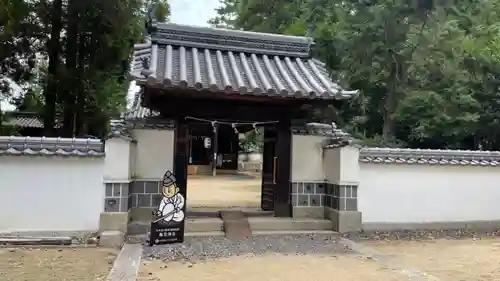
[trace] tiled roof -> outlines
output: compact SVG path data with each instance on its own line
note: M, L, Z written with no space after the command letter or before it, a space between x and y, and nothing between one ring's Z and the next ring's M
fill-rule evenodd
M496 166L500 165L500 152L494 151L476 151L454 150L436 150L414 149L375 148L361 148L359 156L359 161L364 163L397 164L421 164L444 165L463 165L486 166Z
M35 114L27 112L16 112L12 111L10 112L6 112L6 119L5 124L8 125L17 127L28 128L43 128L44 126L42 118L38 116ZM56 122L56 123L53 128L61 128L60 124Z
M101 140L91 139L52 138L38 137L28 137L0 136L0 156L6 155L27 156L66 156L89 157L97 157L104 156L104 145Z
M154 24L150 43L139 44L135 46L131 75L138 83L171 88L191 89L244 94L302 98L345 99L358 95L358 91L347 91L331 80L324 64L310 56L310 50L312 43L311 38L200 27L195 27L164 23Z
M7 125L26 128L44 128L43 123L41 119L37 117L33 116L17 116L13 117L7 117L5 123Z
M130 141L135 141L134 137L132 135L129 131L129 128L125 125L127 125L125 120L123 119L113 119L111 120L110 121L110 131L107 137L107 139L112 138L121 138Z
M133 103L132 104L131 109L124 114L123 117L124 120L132 120L143 119L143 118L159 116L159 112L150 109L142 106L141 103L141 99L142 91L140 91L135 94Z
M330 124L316 123L306 123L305 126L296 125L292 125L292 133L296 135L317 135L322 136L329 137L324 143L323 148L335 148L347 145L352 144L354 140L353 139L350 134L347 133L340 129L338 129L335 123Z

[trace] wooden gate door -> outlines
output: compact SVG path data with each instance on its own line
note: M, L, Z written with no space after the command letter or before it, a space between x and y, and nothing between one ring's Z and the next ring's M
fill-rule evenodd
M276 154L277 134L275 127L265 127L264 130L263 159L262 174L261 201L261 208L265 211L274 211L274 195L277 185L277 158Z

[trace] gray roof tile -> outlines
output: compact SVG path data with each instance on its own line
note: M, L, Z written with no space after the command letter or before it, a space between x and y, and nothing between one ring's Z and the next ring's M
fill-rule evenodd
M4 136L0 136L0 156L6 155L25 156L59 156L96 157L104 156L104 145L101 140L91 139L52 138L38 137L24 137Z
M346 99L357 95L359 91L347 91L331 80L324 64L310 56L310 48L312 43L311 38L210 28L186 26L162 23L156 25L156 30L151 35L151 42L135 45L131 72L131 76L139 82L151 85L161 85L167 88L180 88L244 94L305 98Z
M123 119L129 121L130 121L151 117L159 116L159 112L151 110L151 109L144 107L141 104L141 99L142 91L138 91L134 96L134 100L132 104L131 109L123 114Z
M436 150L414 149L377 148L361 148L359 156L359 161L364 163L413 164L447 165L462 165L485 166L500 166L500 152L492 151L477 151L455 150Z
M8 117L5 123L7 125L26 128L44 128L43 123L41 119L37 117L21 116L17 116L13 117Z
M8 111L6 114L6 120L4 124L12 126L26 128L43 128L44 126L42 118L33 113L25 112L12 111ZM60 128L61 124L56 120L56 125L55 123L54 128Z
M329 137L323 143L323 148L336 148L353 144L357 142L351 136L351 135L338 128L335 123L330 124L318 123L307 123L304 125L292 125L292 133L296 135L315 135Z

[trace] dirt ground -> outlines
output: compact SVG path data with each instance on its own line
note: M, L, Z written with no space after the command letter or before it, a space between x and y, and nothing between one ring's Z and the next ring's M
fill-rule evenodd
M362 243L372 248L383 254L389 255L410 268L414 268L438 278L444 281L460 281L464 280L485 281L492 281L500 280L500 239L488 238L490 239L478 240L469 239L465 240L453 240L415 241L407 241L403 242L391 241L373 241Z
M37 248L31 249L11 248L0 248L0 280L5 281L97 281L106 280L108 274L118 253L117 250L90 248L79 248L47 249Z
M222 176L215 176L217 177L207 176L188 176L188 207L259 207L261 198L261 178L256 178L241 176Z
M170 280L183 281L195 280L200 281L259 281L263 280L270 281L302 281L306 280L323 281L398 281L408 280L406 276L386 269L374 261L362 257L351 255L345 255L334 257L329 257L313 255L301 256L291 255L287 256L281 255L267 255L258 257L242 256L191 265L175 262L166 264L161 261L143 263L138 281L166 281Z

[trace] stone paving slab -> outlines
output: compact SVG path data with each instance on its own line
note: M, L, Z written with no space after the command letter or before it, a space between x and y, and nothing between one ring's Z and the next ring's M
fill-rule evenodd
M224 230L227 238L237 240L247 239L253 236L250 227L248 219L242 211L220 211L220 216L223 221Z
M107 281L136 281L138 274L141 260L142 252L142 245L138 244L125 244L122 248L108 276Z

